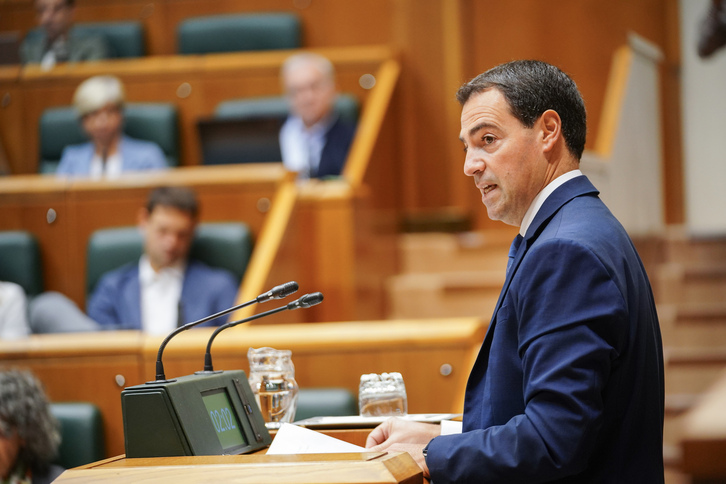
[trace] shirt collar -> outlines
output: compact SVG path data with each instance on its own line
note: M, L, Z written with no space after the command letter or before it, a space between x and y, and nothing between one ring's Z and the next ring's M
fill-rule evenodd
M154 271L146 254L143 254L139 261L139 280L142 286L150 284L157 280L164 275L176 278L182 278L186 269L186 260L181 260L169 266L162 268L159 272Z
M559 176L542 189L535 197L524 216L521 224L519 233L524 237L530 225L534 219L537 213L548 197L559 187L566 182L576 177L584 175L579 169L576 169Z
M324 136L337 119L337 115L333 112L332 112L310 127L306 127L301 118L294 114L292 118L299 127L299 129L310 137L320 136Z

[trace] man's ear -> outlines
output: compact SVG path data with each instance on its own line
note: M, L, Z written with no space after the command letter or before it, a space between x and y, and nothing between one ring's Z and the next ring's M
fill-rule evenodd
M138 225L142 230L146 227L150 215L148 211L145 207L143 207L138 210L137 215L137 221Z
M555 111L550 109L544 112L539 119L541 126L543 149L546 153L552 150L557 142L562 136L562 125L560 115Z

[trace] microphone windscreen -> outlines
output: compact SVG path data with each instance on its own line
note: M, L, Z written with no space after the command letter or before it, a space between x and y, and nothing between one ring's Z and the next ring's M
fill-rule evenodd
M273 297L280 299L280 298L284 298L296 292L299 288L298 282L291 281L284 284L277 286L272 290L273 294Z
M318 304L323 301L323 295L320 291L315 293L307 294L300 298L300 307L307 308Z

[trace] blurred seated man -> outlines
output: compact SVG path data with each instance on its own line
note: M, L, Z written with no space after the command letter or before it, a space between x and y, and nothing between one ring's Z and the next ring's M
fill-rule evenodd
M51 463L57 454L60 441L59 424L50 412L49 403L39 381L30 372L15 370L0 371L0 483L39 484L50 483L63 472L62 468Z
M125 172L166 169L167 165L163 152L159 146L153 142L134 139L123 134L123 121L124 89L120 80L113 76L96 76L83 81L75 91L73 103L79 115L81 124L91 141L83 144L67 146L63 151L57 173L61 176L89 176L95 178L107 177L114 178Z
M194 234L198 213L198 203L194 192L185 187L160 187L151 192L146 207L139 212L139 226L144 238L144 253L138 262L128 264L104 275L90 297L87 307L87 315L107 329L140 329L153 334L166 334L182 324L200 319L233 306L236 296L238 285L234 276L226 270L210 267L199 261L188 258ZM204 325L218 325L224 323L224 318L217 318Z
M334 111L334 103L337 95L333 67L329 60L319 55L310 53L303 53L292 56L284 62L281 73L285 92L289 101L291 113L280 130L280 142L283 164L289 170L299 173L300 178L321 178L339 176L342 172L356 127L340 119Z
M109 57L109 48L105 39L99 36L74 36L70 35L75 9L75 0L34 0L38 23L42 30L42 35L25 39L21 45L20 54L22 63L40 63L42 68L46 70L61 62L73 62L99 60Z

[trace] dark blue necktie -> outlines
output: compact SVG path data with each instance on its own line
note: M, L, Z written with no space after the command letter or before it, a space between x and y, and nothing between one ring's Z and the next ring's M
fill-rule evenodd
M509 250L508 257L508 261L506 271L507 276L509 273L515 257L520 246L522 242L523 238L519 233L512 242Z

